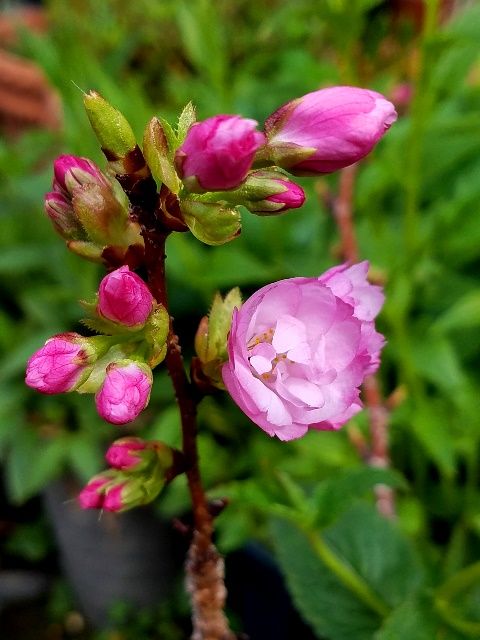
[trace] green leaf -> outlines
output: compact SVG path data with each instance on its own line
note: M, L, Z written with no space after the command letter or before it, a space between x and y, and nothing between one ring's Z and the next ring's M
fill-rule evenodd
M375 509L365 505L358 505L345 514L337 523L320 534L310 530L301 530L297 525L279 518L272 522L272 534L279 561L298 609L318 634L332 640L370 640L392 607L398 605L420 586L422 579L422 571L413 550L394 525L379 516Z
M433 329L441 331L448 331L452 329L462 329L476 327L480 326L480 290L473 290L464 295L452 306L444 313L440 315L433 325Z
M373 490L376 485L381 484L394 488L406 490L407 485L403 477L395 470L362 466L357 468L349 469L333 475L318 485L311 500L312 505L315 510L318 521L324 524L330 523L334 520L357 500Z
M62 472L68 456L69 446L69 440L67 436L63 436L47 441L42 441L33 430L26 428L17 433L16 438L11 440L11 448L7 460L6 468L7 472L7 488L13 502L20 504L37 493Z
M439 410L433 403L417 405L411 418L411 428L416 437L431 458L438 466L443 473L448 477L453 477L455 473L456 464L455 441L446 415Z
M433 612L433 603L423 598L413 597L408 599L395 609L382 626L380 630L374 635L374 640L431 640L438 637L438 629L439 623L437 618Z
M68 452L69 462L72 468L77 474L81 481L87 481L101 470L104 465L100 446L97 438L92 434L81 431L77 433L69 435L69 447Z

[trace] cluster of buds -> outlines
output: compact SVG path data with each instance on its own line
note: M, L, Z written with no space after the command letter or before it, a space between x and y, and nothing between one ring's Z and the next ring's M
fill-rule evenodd
M54 168L53 191L45 195L45 210L55 229L65 239L68 249L91 261L121 264L129 259L132 263L135 257L143 254L143 241L138 223L130 216L128 199L116 179L104 173L89 159L64 154L55 161Z
M83 321L86 325L102 334L87 338L76 333L65 333L51 337L41 349L32 355L27 366L26 384L42 393L51 394L74 391L81 393L94 393L98 414L107 421L118 425L128 423L135 419L148 403L153 379L151 370L165 358L169 321L168 313L162 305L157 304L143 280L127 266L122 266L104 277L100 284L96 300L91 303L83 303L92 316Z
M145 137L150 157L155 153L173 160L177 180L181 214L185 223L197 238L209 244L223 244L238 235L241 224L238 205L242 205L256 215L274 215L301 207L306 199L303 189L286 175L316 175L333 172L356 162L369 153L397 117L393 105L377 92L353 87L334 87L313 92L282 106L266 120L263 133L256 130L257 122L234 115L218 115L197 123L192 122L183 137L179 135L172 147L154 148L159 138Z
M80 506L84 509L101 509L112 512L121 512L137 506L145 505L153 501L171 478L175 460L180 454L163 443L156 441L148 441L135 437L126 437L115 441L108 449L105 456L110 468L93 477L79 494L78 499Z

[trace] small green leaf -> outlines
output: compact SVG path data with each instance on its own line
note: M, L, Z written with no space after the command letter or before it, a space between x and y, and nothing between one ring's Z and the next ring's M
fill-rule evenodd
M179 147L184 141L188 131L193 124L195 123L196 119L196 110L192 102L189 102L184 108L178 119L177 132L177 139Z

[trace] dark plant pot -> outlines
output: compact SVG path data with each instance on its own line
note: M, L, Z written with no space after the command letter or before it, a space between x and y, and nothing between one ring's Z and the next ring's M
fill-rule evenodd
M73 481L58 481L47 488L44 493L46 509L51 521L60 552L60 560L66 577L72 587L80 608L90 623L98 629L108 626L110 609L115 603L124 602L139 609L157 605L165 598L175 574L172 552L172 534L169 525L159 520L148 507L117 515L81 510L75 499L79 489Z

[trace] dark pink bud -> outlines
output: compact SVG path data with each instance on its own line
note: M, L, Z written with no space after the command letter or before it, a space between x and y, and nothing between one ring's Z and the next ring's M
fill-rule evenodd
M102 475L93 477L82 490L78 496L79 503L82 509L101 508L104 502L104 494L106 486L112 479Z
M298 175L313 175L333 172L356 162L369 153L395 120L397 116L394 106L379 93L356 87L341 86L328 88L310 93L283 106L268 118L265 124L265 130L268 142L267 150L270 158L278 165Z
M245 178L250 168L257 149L265 143L264 134L256 131L257 121L246 119L236 115L218 115L195 124L190 129L184 142L177 151L176 158L177 171L190 191L199 191L226 190L235 188L240 185Z
M73 391L83 380L83 375L90 360L88 340L75 333L65 333L54 336L48 340L43 347L32 355L28 361L25 381L27 385L45 394L52 394Z
M124 507L124 500L122 500L122 493L127 484L126 482L111 487L105 494L102 506L106 511L115 512L121 511Z
M61 192L56 191L45 194L45 210L55 229L65 240L73 240L80 239L85 237L85 233L75 213L70 199Z
M105 457L109 465L114 468L120 470L127 470L132 471L136 469L143 461L142 457L134 454L146 450L148 443L140 438L132 437L127 437L115 441L109 448L106 453Z
M285 210L298 208L302 206L305 200L305 194L302 188L295 183L287 180L277 180L278 183L285 187L286 190L284 192L272 195L266 198L267 201L281 204L284 206L276 212L286 211Z
M104 277L100 284L97 311L103 317L114 322L130 327L144 325L153 308L154 300L145 282L135 273L131 271L128 266L123 266Z
M107 368L106 375L102 386L96 395L96 405L99 415L108 422L119 425L133 421L148 404L153 377L151 370L146 364L128 360L124 360L119 362L110 364Z
M55 191L59 191L68 196L72 195L75 188L84 184L90 183L94 183L108 186L108 181L106 177L97 166L97 165L88 159L71 155L62 155L57 158L54 163L54 177L53 186Z

